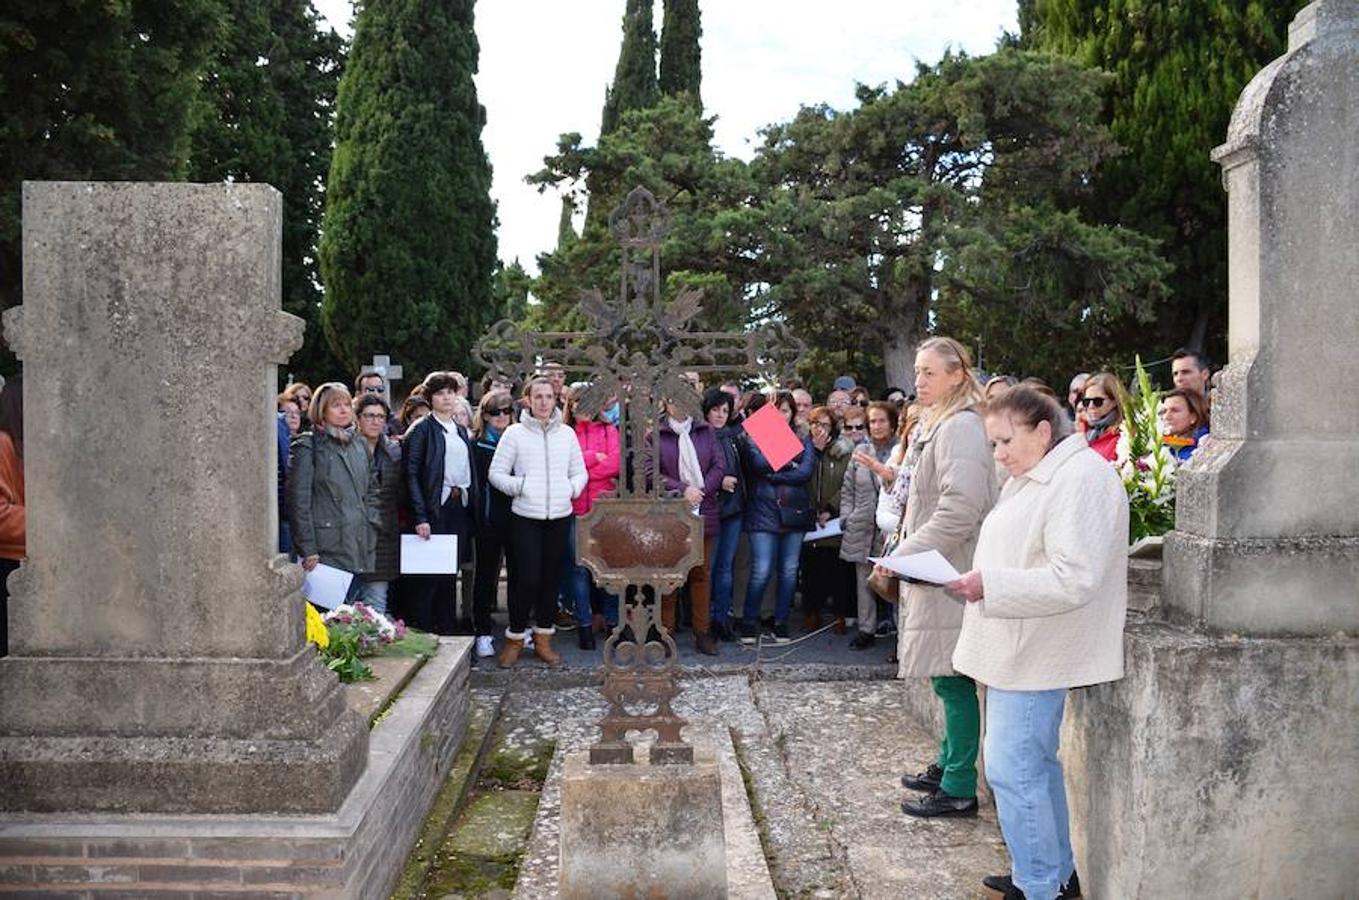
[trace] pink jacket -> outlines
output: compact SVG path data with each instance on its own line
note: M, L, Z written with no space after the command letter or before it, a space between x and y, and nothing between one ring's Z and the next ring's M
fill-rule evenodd
M616 426L601 422L577 420L574 427L584 460L588 476L587 486L580 496L573 500L573 509L576 515L584 515L591 509L596 498L614 491L620 468L621 457L619 432ZM604 458L600 459L597 454L603 454Z

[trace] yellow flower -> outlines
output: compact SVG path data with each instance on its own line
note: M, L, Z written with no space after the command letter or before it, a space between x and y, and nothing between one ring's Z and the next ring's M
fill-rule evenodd
M316 608L309 603L304 603L306 614L306 640L315 644L318 648L325 649L329 643L328 629Z

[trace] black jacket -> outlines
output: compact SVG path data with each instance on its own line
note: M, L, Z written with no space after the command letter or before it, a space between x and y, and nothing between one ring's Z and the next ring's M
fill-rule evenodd
M428 524L438 506L444 478L445 434L444 427L430 414L416 424L403 443L405 474L413 521L415 525ZM473 448L466 430L460 425L456 425L456 431L467 450L471 479L467 507L475 522L479 520L479 500L483 487Z
M512 498L498 490L489 483L488 476L490 464L494 456L497 444L484 436L474 443L474 463L482 490L478 498L478 509L476 519L478 526L490 532L507 535L511 517Z

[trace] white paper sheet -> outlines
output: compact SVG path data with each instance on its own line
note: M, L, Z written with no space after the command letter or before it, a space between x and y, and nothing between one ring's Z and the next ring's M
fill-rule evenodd
M330 610L344 602L354 576L353 573L319 563L312 571L305 574L302 589L308 600L317 606Z
M401 560L400 573L405 574L456 574L458 570L458 552L457 535L431 535L427 540L412 534L402 534L401 539Z
M804 542L808 542L843 535L841 521L840 517L830 519L824 526L804 534Z
M953 581L961 577L951 564L935 549L921 553L902 556L869 557L869 561L883 566L903 576L919 581L942 585Z

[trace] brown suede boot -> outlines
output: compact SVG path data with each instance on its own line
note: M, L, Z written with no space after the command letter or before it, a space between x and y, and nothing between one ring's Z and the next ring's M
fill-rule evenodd
M506 637L502 649L498 657L499 666L506 669L514 667L517 663L524 647L524 640Z
M550 633L536 632L534 636L534 651L538 659L550 668L556 669L563 666L562 658L552 649L551 642L554 635Z

